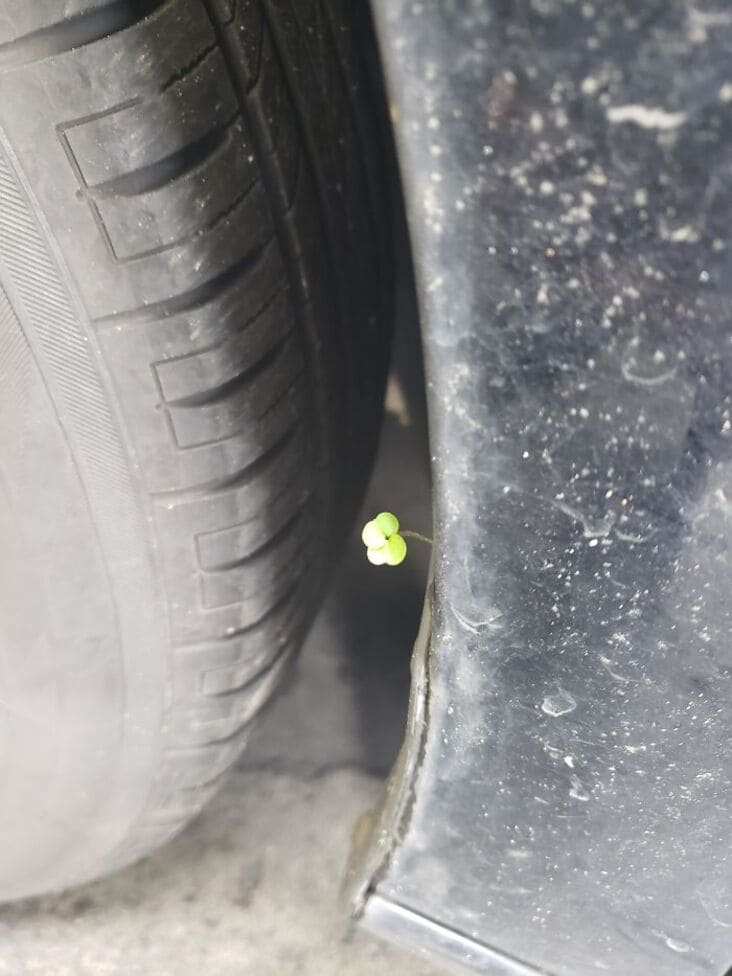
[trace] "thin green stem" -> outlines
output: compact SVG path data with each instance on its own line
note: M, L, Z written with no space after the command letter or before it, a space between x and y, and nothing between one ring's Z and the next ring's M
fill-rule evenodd
M399 529L399 534L407 538L413 538L420 541L433 546L433 540L415 531Z

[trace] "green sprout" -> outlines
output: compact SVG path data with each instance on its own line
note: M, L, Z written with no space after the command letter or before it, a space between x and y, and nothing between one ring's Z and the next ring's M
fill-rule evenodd
M374 565L397 566L403 562L407 553L407 544L404 537L415 538L431 544L431 540L415 532L400 529L399 521L395 515L389 512L382 512L373 519L366 523L362 531L361 538L367 550L367 559Z

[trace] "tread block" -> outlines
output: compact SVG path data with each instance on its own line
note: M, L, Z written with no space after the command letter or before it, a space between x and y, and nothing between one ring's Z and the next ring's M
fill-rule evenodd
M95 117L70 120L58 127L66 139L83 184L88 187L107 182L166 159L200 138L214 127L224 125L238 113L238 103L229 82L227 69L220 51L216 48L191 73L180 79L156 98L131 100L111 107Z
M196 809L200 800L201 806L219 787L224 775L236 761L251 733L251 724L225 739L203 744L187 746L171 746L167 752L166 763L157 786L158 801L149 805L155 810L158 822L174 822L176 818L188 819L191 814L191 808Z
M57 0L35 0L31 5L25 0L5 0L0 30L0 66L5 66L31 63L72 51L128 29L151 15L167 0L70 0L65 5L61 17Z
M216 345L212 345L200 352L192 352L181 358L155 363L153 367L163 397L169 403L197 396L234 379L244 363L258 363L273 347L282 342L293 329L295 320L288 287L278 282L274 291L266 296L251 318L236 329L230 327L228 334Z
M193 533L197 548L210 560L232 552L234 548L225 532L236 533L247 526L257 524L267 506L281 497L295 509L298 492L306 490L305 479L297 480L307 463L309 445L299 428L295 428L258 460L244 470L242 476L226 479L217 483L201 486L197 490L159 496L156 501L156 518L164 524L163 531L171 534L187 530ZM271 486L275 482L281 489L273 500ZM247 532L245 537L252 538L252 532Z
M188 744L202 746L234 736L250 723L266 702L279 680L281 673L293 657L293 647L284 646L244 688L232 692L200 699L192 706L175 711L171 721L171 734L173 742L182 741Z
M229 567L225 570L200 572L200 582L203 608L214 609L237 603L248 604L253 607L253 614L260 614L286 592L304 570L308 561L305 551L306 544L311 534L310 527L304 519L298 521L292 529L268 548L266 552Z
M214 141L212 153L190 168L147 191L133 194L123 191L134 183L117 181L117 187L108 185L99 192L92 190L90 194L104 225L115 256L119 260L127 260L184 242L190 238L204 233L236 209L240 219L247 220L247 214L242 212L242 203L258 180L258 172L239 117L224 129L220 142ZM155 174L151 174L148 179L155 180ZM225 172L227 180L220 179Z
M291 519L304 508L310 496L308 489L297 476L297 470L284 486L272 499L271 492L265 509L261 508L248 519L233 525L228 521L225 527L197 535L196 542L199 564L203 570L213 570L224 565L231 565L253 556L272 538L282 531Z
M239 51L239 67L242 72L246 90L250 89L258 82L263 56L263 50L267 28L261 3L257 0L230 0L234 12L227 25L232 32L235 44Z
M180 301L181 295L167 304L162 316L144 306L140 314L126 319L116 314L96 322L99 338L113 345L130 343L124 351L129 356L139 349L139 361L156 363L167 360L184 360L188 354L194 356L224 342L232 330L239 331L248 322L277 290L288 282L281 252L273 240L262 247L253 259L226 273L226 280L208 292L202 300Z
M217 640L178 648L173 659L172 692L174 701L184 705L203 696L218 695L236 691L257 675L289 644L296 645L298 628L305 614L301 590L296 587L288 591L258 626Z
M286 338L285 343L268 354L258 363L246 366L239 374L223 384L187 401L174 401L166 405L176 445L182 449L211 444L236 436L243 428L254 429L289 393L302 391L303 363L293 353L294 340Z

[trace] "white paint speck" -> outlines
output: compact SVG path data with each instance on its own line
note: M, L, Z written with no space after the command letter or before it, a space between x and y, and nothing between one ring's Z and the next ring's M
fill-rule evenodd
M577 706L576 700L568 692L561 688L559 688L556 693L545 696L541 705L541 710L546 714L552 717L559 717L563 715L571 713Z
M569 208L565 213L561 215L560 220L563 224L574 225L589 221L592 215L588 207L584 206L575 206Z
M594 166L587 172L585 179L594 186L603 186L607 185L607 177L603 170L600 167Z
M698 232L690 225L686 225L669 232L668 237L669 240L676 243L694 243L698 242L700 238Z
M607 109L607 116L610 123L617 124L628 122L645 129L668 130L676 129L686 121L686 113L680 112L670 112L658 107L646 106L639 104L627 104L618 106L612 106Z
M590 794L576 775L571 776L571 787L568 794L573 798L582 802L588 802L590 798Z
M674 951L678 953L685 953L689 952L691 947L685 942L669 937L667 937L665 941L667 946Z
M529 125L532 132L537 133L541 132L543 130L544 124L542 115L538 112L532 112L529 121Z

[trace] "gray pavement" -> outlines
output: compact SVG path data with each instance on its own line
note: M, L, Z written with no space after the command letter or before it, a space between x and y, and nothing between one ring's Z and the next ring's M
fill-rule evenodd
M247 754L214 802L188 829L161 851L113 877L67 893L0 907L0 974L12 976L292 976L431 976L439 970L428 962L380 942L349 924L338 897L354 824L363 812L378 802L382 782L400 744L408 691L408 658L421 607L428 553L414 543L406 564L396 569L370 567L355 531L332 593L311 632L302 656L257 727ZM380 456L364 509L364 518L386 507L397 512L407 526L430 534L429 493L421 418L407 418L397 387L392 389Z

